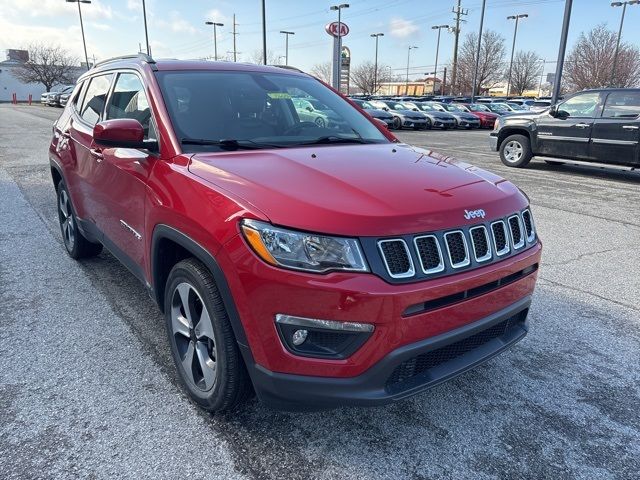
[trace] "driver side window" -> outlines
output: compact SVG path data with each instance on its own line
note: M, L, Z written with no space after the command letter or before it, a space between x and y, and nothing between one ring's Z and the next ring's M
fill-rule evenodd
M596 108L599 102L600 95L596 92L586 93L577 95L560 104L558 107L558 112L561 112L563 117L574 117L591 118L595 117Z

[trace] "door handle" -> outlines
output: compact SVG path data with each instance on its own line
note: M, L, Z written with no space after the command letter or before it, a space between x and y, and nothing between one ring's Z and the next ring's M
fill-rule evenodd
M579 123L575 125L578 128L585 129L590 127L590 124L584 123Z
M91 155L95 158L98 163L102 162L103 158L104 158L101 150L100 149L92 148L90 150Z
M621 127L626 130L638 130L640 128L639 126L631 125L625 125Z

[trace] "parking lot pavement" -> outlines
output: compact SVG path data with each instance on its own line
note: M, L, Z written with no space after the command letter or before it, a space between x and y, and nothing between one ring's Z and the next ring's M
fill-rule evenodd
M201 412L187 400L178 386L166 344L162 317L134 278L107 253L77 264L66 257L56 222L55 199L48 172L47 147L57 108L0 106L0 111L0 376L0 468L3 478L123 477L324 478L591 478L636 478L640 468L640 274L640 219L637 214L640 175L577 167L552 167L535 160L527 170L507 169L486 146L487 131L401 132L400 139L463 159L511 179L530 195L535 219L545 247L539 283L530 314L531 332L507 354L417 397L382 408L295 414L274 412L253 401L241 412L216 417Z

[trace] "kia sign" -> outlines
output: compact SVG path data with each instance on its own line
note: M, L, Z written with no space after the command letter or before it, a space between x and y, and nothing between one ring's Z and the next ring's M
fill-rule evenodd
M349 27L345 23L333 22L325 25L325 31L330 35L336 37L343 37L349 34Z

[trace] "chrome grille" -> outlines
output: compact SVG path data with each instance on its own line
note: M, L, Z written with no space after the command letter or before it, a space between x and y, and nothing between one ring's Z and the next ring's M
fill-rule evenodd
M536 240L535 226L530 210L526 209L522 212L488 223L481 222L471 226L449 231L441 231L413 236L407 235L397 238L374 239L361 239L365 244L370 245L367 256L376 248L383 262L371 270L398 281L408 281L413 278L432 278L454 273L458 269L476 268L489 263L501 260L535 244Z
M391 240L382 240L378 242L379 248L386 267L389 274L392 278L404 278L413 276L415 272L412 259L408 248L404 240L400 239L395 239Z
M447 232L444 236L452 268L460 268L469 265L470 261L466 239L462 231L458 230L459 231Z
M517 249L521 248L525 245L525 241L522 229L522 223L519 215L514 215L508 218L509 227L513 249Z
M444 270L445 266L440 247L437 237L433 235L414 237L414 242L421 264L422 270L425 274L436 273Z

